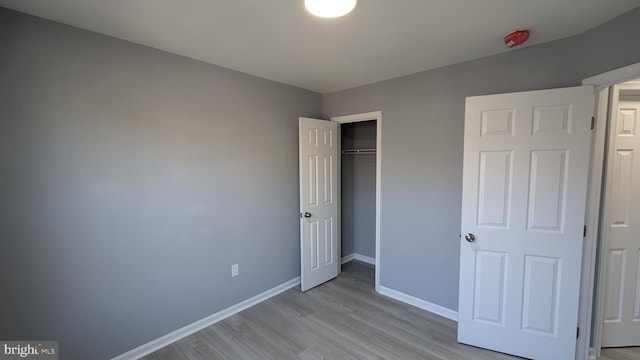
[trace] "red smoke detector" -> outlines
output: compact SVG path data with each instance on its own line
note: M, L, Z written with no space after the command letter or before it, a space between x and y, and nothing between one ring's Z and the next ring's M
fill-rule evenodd
M504 40L505 45L509 48L513 48L522 44L529 38L530 31L527 29L518 29L512 31L505 35Z

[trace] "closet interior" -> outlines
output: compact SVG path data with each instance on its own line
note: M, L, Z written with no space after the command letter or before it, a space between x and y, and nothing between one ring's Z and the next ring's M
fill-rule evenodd
M341 131L341 225L341 253L343 258L354 259L375 265L376 250L375 237L376 185L376 120L341 124Z

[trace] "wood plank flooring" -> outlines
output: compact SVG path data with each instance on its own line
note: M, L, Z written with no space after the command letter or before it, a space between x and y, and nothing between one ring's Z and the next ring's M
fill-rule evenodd
M450 320L377 294L374 290L374 268L368 265L352 261L343 266L343 272L339 277L305 293L300 292L299 288L294 288L178 341L147 356L142 360L194 360L227 359L231 360L300 359L306 360L327 359L389 359L408 360L412 359L429 360L505 360L518 358L456 343L456 323ZM611 352L607 349L607 360L627 360L639 358Z
M601 358L600 356L599 360L640 360L640 347L629 347L625 348L612 348L602 349Z

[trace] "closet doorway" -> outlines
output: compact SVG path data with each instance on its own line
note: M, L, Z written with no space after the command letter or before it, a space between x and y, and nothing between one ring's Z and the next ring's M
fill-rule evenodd
M341 197L341 250L343 263L352 259L375 265L376 256L375 249L375 192L376 150L376 120L350 123L341 125Z
M344 262L354 259L375 265L375 287L377 292L379 285L379 275L381 259L380 243L381 141L381 130L382 112L372 112L330 118L339 124L340 131L339 196L341 205L339 210L340 228L339 236L342 260Z

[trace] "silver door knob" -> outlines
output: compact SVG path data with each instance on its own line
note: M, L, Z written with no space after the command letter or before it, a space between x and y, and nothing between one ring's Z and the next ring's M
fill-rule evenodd
M475 235L471 233L467 233L465 236L465 239L469 242L471 243L475 241Z
M304 218L310 218L312 216L311 213L307 212L304 212L303 215Z

